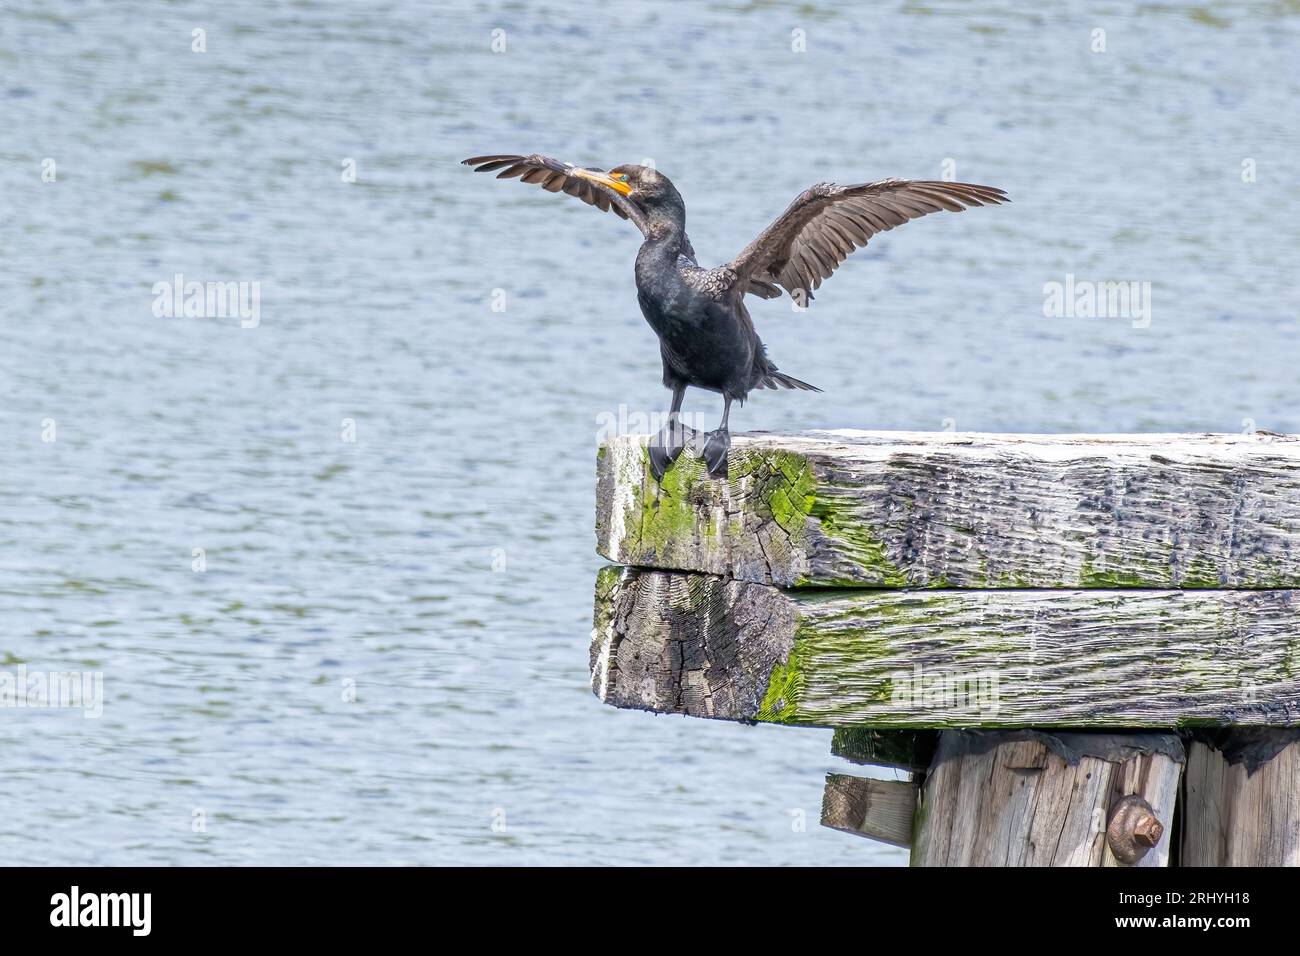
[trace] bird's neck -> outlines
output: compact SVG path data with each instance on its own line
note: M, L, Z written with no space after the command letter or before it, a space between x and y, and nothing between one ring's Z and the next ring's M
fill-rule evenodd
M685 232L678 227L670 224L656 225L652 224L638 253L636 264L638 286L649 284L658 284L665 275L675 275L677 259L681 253Z
M648 212L646 236L643 248L657 252L675 259L685 241L685 216L683 208L656 208Z
M669 187L643 206L648 226L647 233L648 237L663 236L667 241L675 237L679 242L685 235L686 215L685 204L675 190Z
M686 242L684 205L675 194L666 201L662 199L643 207L646 215L645 239L637 256L636 269L638 289L664 292L666 283L670 285L677 280L677 262Z
M686 233L686 213L672 209L656 209L646 217L647 221L646 238L667 241L674 239L679 243Z

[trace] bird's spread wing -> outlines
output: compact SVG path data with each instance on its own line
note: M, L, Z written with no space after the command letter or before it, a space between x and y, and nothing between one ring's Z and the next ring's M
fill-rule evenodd
M872 236L924 215L943 210L958 212L968 207L1009 202L1003 190L992 187L955 182L888 180L849 186L818 184L804 191L783 214L741 252L728 266L737 276L737 287L768 299L779 294L776 285L804 304L813 298L812 292L857 248L865 246Z
M636 204L614 191L598 183L572 175L580 167L548 157L536 154L527 156L503 154L473 157L462 161L464 165L474 167L476 172L497 172L497 178L521 177L522 182L539 185L551 192L564 192L604 211L612 211L621 218L631 220L644 234L647 230L647 220ZM600 172L588 166L587 171Z

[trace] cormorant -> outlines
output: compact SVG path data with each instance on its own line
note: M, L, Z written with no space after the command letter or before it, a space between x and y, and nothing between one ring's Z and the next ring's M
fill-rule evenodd
M890 179L850 186L821 183L808 188L730 263L710 269L700 267L685 230L686 209L681 195L666 176L649 166L619 165L607 173L538 155L482 155L462 161L479 172L499 171L496 178L516 177L552 192L564 192L632 221L645 237L634 266L640 309L660 340L664 385L673 392L668 425L649 442L651 468L658 481L696 433L678 421L685 388L693 386L723 394L724 409L720 428L704 435L701 452L712 476L726 476L729 444L728 418L732 402L759 388L820 389L779 371L768 358L743 301L746 293L769 299L787 293L802 306L813 299L812 293L849 255L876 234L928 213L1009 201L1002 189L965 183Z

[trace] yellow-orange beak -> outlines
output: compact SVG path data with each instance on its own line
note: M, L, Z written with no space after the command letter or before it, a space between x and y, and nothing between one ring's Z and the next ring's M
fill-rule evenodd
M579 168L574 171L573 175L607 186L624 196L629 195L632 189L629 183L614 178L605 173Z

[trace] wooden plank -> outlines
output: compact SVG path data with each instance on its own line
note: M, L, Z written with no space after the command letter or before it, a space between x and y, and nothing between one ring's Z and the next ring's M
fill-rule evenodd
M735 720L837 727L868 726L879 728L1139 727L1202 724L1300 725L1300 591L1054 590L954 591L794 591L697 574L606 568L599 575L591 660L594 692L613 706Z
M1181 861L1182 866L1300 866L1300 745L1294 731L1268 729L1248 734L1234 730L1214 746L1198 740L1190 743L1184 788L1185 803ZM1275 738L1275 747L1266 746L1269 735Z
M866 837L898 847L911 847L913 832L913 820L919 798L919 787L913 782L871 779L841 774L828 773L826 778L820 822L823 826Z
M776 585L1094 588L1300 588L1300 438L1269 435L1032 435L835 431L785 435L749 434L734 437L727 480L709 479L698 459L684 454L659 485L648 472L642 438L620 437L599 449L596 530L600 553L620 564L704 572Z
M1104 735L1038 733L1033 731L977 733L945 731L923 789L912 855L913 866L1118 866L1107 835L1113 811L1125 796L1136 795L1146 800L1155 814L1158 837L1154 848L1142 848L1134 866L1168 866L1172 819L1183 752L1178 737L1156 734Z

